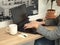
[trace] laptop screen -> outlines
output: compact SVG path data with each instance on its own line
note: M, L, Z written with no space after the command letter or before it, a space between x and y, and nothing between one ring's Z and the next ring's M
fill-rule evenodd
M21 5L17 7L15 7L10 9L12 16L13 22L17 24L27 19L28 19L28 15L26 9L26 5L24 4L22 5Z

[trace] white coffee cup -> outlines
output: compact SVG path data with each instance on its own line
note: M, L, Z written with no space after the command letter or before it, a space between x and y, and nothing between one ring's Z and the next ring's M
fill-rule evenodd
M10 24L9 27L9 34L11 34L13 35L17 34L17 29L18 31L17 24Z

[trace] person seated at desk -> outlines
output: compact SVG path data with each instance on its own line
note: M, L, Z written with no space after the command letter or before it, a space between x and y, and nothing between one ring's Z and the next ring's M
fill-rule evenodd
M36 40L34 45L60 45L60 15L55 19L57 23L57 28L53 30L49 30L43 27L41 24L45 24L46 22L47 21L43 22L45 21L39 22L37 21L33 21L24 25L25 29L30 28L34 28L32 27L37 28L37 32L43 35L44 37L41 39ZM54 41L55 39L55 43ZM54 23L55 23L55 22L54 21Z

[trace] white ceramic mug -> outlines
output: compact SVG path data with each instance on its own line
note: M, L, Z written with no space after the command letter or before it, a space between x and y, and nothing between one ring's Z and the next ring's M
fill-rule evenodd
M17 34L17 30L18 30L17 24L10 24L9 27L9 33L13 35Z

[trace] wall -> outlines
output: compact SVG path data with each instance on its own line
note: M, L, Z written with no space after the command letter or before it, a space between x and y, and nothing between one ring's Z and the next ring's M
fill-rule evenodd
M11 22L12 24L12 20L8 20L0 22L0 28L1 28L8 26Z

